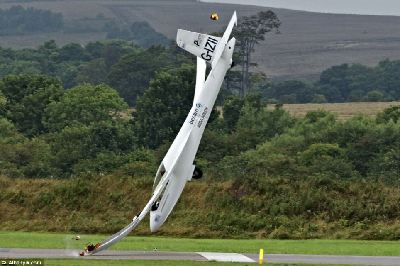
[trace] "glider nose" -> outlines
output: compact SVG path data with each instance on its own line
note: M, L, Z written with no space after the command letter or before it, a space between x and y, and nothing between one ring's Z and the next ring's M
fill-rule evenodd
M159 214L152 212L150 212L150 229L152 233L158 231L162 224L160 221L161 216Z

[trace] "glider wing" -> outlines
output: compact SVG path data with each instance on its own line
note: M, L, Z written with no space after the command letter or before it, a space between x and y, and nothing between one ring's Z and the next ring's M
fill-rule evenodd
M88 255L92 255L96 253L106 249L112 245L118 242L123 238L128 235L131 231L137 227L138 225L144 218L150 210L154 202L159 198L167 184L170 176L168 172L161 180L155 189L153 195L149 201L140 213L133 218L131 223L115 234L106 239L98 244L97 244L95 249L91 251L86 251L88 250L83 251L83 254Z

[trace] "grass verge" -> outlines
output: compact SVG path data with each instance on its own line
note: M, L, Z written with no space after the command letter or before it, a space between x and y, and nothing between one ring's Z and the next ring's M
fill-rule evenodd
M253 266L257 264L251 263L240 263L218 262L212 261L204 262L182 261L155 261L141 260L137 261L129 260L90 260L68 259L52 259L48 260L45 260L45 266L90 266L94 265L99 266L240 266ZM299 265L305 265L303 264L269 264L265 263L264 265L282 266ZM307 264L307 266L326 266L326 264ZM328 265L331 266L336 266L334 265ZM342 266L347 266L345 265L339 265Z
M233 263L211 262L204 262L182 261L153 261L141 260L137 261L131 260L110 260L76 259L53 259L49 260L45 259L45 266L90 266L94 265L99 266L201 266L205 265L214 266L228 266L239 265L243 266L247 265L243 263ZM254 264L247 263L249 266Z
M400 241L370 241L348 240L277 240L267 239L263 240L259 239L236 240L230 239L196 239L176 238L154 237L139 237L131 236L126 238L111 248L115 250L139 250L150 251L156 248L160 251L194 251L199 252L203 251L218 252L258 253L260 248L264 248L266 253L275 254L315 254L338 255L394 256L400 256ZM76 241L73 234L20 232L0 232L0 247L5 248L40 248L81 249L87 242L99 242L108 236L100 235L80 235L81 239Z

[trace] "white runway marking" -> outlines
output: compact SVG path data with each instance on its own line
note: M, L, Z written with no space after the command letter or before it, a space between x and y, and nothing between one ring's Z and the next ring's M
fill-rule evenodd
M236 253L224 253L204 252L198 252L198 254L204 257L208 260L211 260L221 262L255 262L255 261L244 255Z

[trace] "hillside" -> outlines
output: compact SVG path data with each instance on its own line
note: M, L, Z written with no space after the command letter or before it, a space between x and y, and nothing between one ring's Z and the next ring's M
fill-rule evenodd
M348 15L340 15L305 12L280 9L273 9L282 21L281 34L269 36L267 40L258 47L255 57L260 66L255 70L265 72L268 76L278 79L301 78L316 78L321 71L331 66L346 63L360 63L368 65L373 65L384 58L400 59L400 30L398 26L400 22L400 17L382 16ZM40 1L24 2L0 1L0 8L7 8L16 4L50 10L63 13L66 23L85 23L89 19L101 14L108 18L114 18L123 23L129 24L136 21L148 21L151 26L171 39L175 38L176 28L185 28L195 31L213 32L219 30L225 25L233 10L238 10L239 16L252 14L267 8L262 7L201 3L189 0L145 1L116 1L104 0L82 1ZM103 32L72 33L52 33L7 37L1 37L0 46L23 48L37 46L49 39L55 39L60 44L72 42L86 43L93 40L106 38ZM219 12L221 18L219 22L213 22L208 19L209 13L214 10Z

